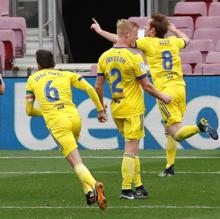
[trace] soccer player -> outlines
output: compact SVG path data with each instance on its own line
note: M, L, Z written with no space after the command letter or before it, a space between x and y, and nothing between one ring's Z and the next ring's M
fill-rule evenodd
M217 140L218 136L217 132L209 125L207 119L203 118L200 121L197 125L182 126L181 124L186 107L186 100L185 83L181 66L180 49L184 48L190 41L186 34L177 29L173 24L170 24L166 17L160 14L153 14L146 24L146 36L137 40L132 47L135 47L143 51L149 67L153 82L156 88L163 93L170 94L173 98L172 103L165 104L158 99L157 103L163 119L167 141L165 147L166 148L167 162L165 170L159 176L163 177L169 175L174 175L174 164L176 155L177 143L178 142L200 132L206 132L212 139ZM116 43L119 37L115 34L102 30L100 26L94 18L94 22L91 26L96 32L105 38L115 43ZM177 36L166 37L168 30L169 30Z
M144 128L143 123L145 107L143 93L141 87L146 92L157 98L164 104L170 103L172 97L161 93L149 82L143 58L142 57L137 50L130 48L135 42L137 38L138 29L138 25L134 22L123 19L117 22L117 29L118 41L112 48L102 54L98 62L98 67L96 83L96 89L103 107L105 107L103 86L106 78L110 87L112 97L111 108L112 117L119 131L124 138L125 142L125 149L121 166L122 178L122 189L120 198L125 199L140 199L147 198L148 194L142 183L140 172L140 161L138 156L140 139L144 137ZM135 191L131 190L134 183Z
M82 183L85 194L86 194L87 204L90 205L96 202L101 209L107 208L107 202L104 193L104 187L101 182L97 182L82 161L77 146L77 139L79 138L81 127L81 119L75 105L72 101L72 93L71 86L84 91L89 95L96 107L98 112L98 118L100 122L106 122L106 115L100 102L97 94L95 90L83 77L78 74L67 71L54 70L55 64L53 54L47 50L39 50L35 53L39 71L30 76L27 82L26 89L26 113L30 116L43 116L47 126L52 136L70 165L75 169L76 174ZM40 109L35 108L34 106L35 98L39 104Z
M2 77L2 75L0 72L0 95L3 95L5 91L5 85L4 81Z

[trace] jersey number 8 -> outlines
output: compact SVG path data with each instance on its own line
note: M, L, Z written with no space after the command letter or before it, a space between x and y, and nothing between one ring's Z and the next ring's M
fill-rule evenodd
M167 70L172 70L173 64L172 57L172 53L169 51L164 51L163 53L162 51L163 66L164 69Z

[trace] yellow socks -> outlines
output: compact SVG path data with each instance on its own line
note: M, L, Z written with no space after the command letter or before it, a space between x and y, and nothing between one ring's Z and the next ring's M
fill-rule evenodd
M189 126L185 126L179 129L176 133L174 137L176 141L180 141L190 137L195 134L199 133L200 131L197 125L193 125Z
M133 179L135 171L135 158L132 156L128 154L124 154L121 168L122 176L122 189L125 190L131 189L131 186Z
M96 181L87 168L83 163L78 163L80 164L75 165L75 171L83 185L84 191L86 190L90 191L95 188L95 185ZM90 186L91 189L89 190L88 190Z
M174 164L176 156L177 144L177 143L175 139L174 140L172 136L168 135L167 136L167 141L165 146L166 150L167 163L166 168L168 168L173 164Z
M140 169L140 161L138 156L135 156L135 171L133 180L134 184L135 187L139 187L139 186L143 185L141 180Z

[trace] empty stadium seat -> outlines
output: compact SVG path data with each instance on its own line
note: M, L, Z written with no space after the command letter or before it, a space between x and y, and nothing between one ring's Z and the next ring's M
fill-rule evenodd
M216 46L217 40L219 40L220 32L220 28L199 28L195 30L194 34L193 39L208 39L213 40L214 46L215 48Z
M220 28L220 16L201 16L196 19L195 28ZM220 14L220 11L219 12Z
M220 16L220 2L212 2L210 5L208 12L208 15L211 16Z
M174 15L177 16L190 16L193 18L194 24L196 19L199 16L207 16L207 7L205 2L177 2L174 9Z
M197 64L195 67L194 74L210 75L220 75L220 64Z
M0 73L2 69L3 71L5 68L5 50L3 42L0 41Z
M194 51L180 52L181 60L182 64L190 64L192 67L192 71L194 71L194 68L196 64L201 64L202 62L202 56L201 52L197 50L192 50Z
M217 40L216 44L215 51L220 51L220 40Z
M0 0L0 16L8 16L9 14L9 0Z
M25 51L26 33L26 22L24 18L22 17L0 17L0 30L13 30L15 34L15 57L16 57L20 58L24 56Z
M210 51L212 52L209 52L206 58L205 63L210 64L220 64L220 52L214 51ZM220 69L219 70L220 72Z
M205 40L201 39L203 40L191 40L189 44L185 47L187 48L185 48L180 51L188 51L197 50L201 52L202 56L202 59L204 63L206 58L206 57L209 51L213 51L214 50L214 46L213 41L208 39L203 39Z
M182 64L182 70L184 75L192 75L193 74L192 70L192 66L189 64Z
M167 17L170 22L175 25L176 28L180 29L187 28L193 30L194 30L194 26L192 17L190 16L171 16Z
M15 56L15 36L13 31L11 30L0 30L0 42L1 40L4 44L5 52L5 70L11 70L11 69L13 65L13 60Z

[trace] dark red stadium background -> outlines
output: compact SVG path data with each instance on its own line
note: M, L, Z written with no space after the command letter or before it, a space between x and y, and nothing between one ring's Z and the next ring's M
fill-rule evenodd
M66 29L69 39L74 61L76 63L96 63L98 59L102 52L103 52L112 46L112 44L103 39L92 31L90 30L90 26L92 22L92 17L96 18L104 29L115 32L115 24L119 18L127 18L131 16L139 16L140 11L139 7L139 1L135 0L131 1L125 0L95 0L91 1L75 0L63 0L63 16Z

